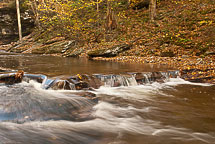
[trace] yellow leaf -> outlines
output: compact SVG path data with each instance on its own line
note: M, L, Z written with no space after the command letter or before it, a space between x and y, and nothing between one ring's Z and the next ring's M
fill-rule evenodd
M77 74L78 77L81 81L82 78L80 74Z

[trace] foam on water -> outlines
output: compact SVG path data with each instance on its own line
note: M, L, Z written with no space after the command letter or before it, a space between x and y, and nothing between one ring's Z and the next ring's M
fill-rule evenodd
M150 136L158 138L160 137L164 137L177 140L190 141L195 141L205 143L211 143L215 141L215 137L211 134L201 133L197 133L185 128L179 128L172 126L167 126L163 125L158 121L147 119L143 119L133 113L138 109L131 107L122 108L105 102L102 102L95 106L96 111L95 113L96 119L82 122L60 121L53 121L35 122L25 123L21 125L16 124L12 123L4 123L0 124L0 128L1 134L4 138L9 139L5 132L2 132L2 128L15 132L8 135L12 137L14 133L19 136L28 131L27 135L34 134L37 138L38 134L41 139L49 137L57 142L62 141L60 142L64 142L65 138L68 138L75 143L88 143L90 137L97 135L103 135L106 133L111 133L118 137L120 137L121 134L126 133L134 135L139 134L146 136Z
M177 78L170 78L169 81L168 81L165 83L163 84L168 85L174 86L184 84L190 85L205 86L212 86L212 84L204 83L196 83L183 80L185 79Z
M183 85L211 86L206 84L198 84L185 81L179 78L175 78L163 83L159 83L155 82L151 84L125 87L107 87L103 86L93 92L100 97L111 96L121 98L129 101L133 100L139 102L139 103L144 102L148 104L138 107L132 104L123 105L120 103L112 103L102 100L96 105L93 108L92 114L94 119L83 121L58 120L38 121L30 121L20 124L9 122L0 122L0 140L4 143L22 142L43 143L100 143L101 139L107 135L111 135L117 139L121 139L125 134L140 135L154 139L166 139L173 140L173 142L178 140L187 142L210 143L214 143L215 139L215 135L212 133L203 133L194 131L190 129L176 126L163 124L161 121L154 119L147 115L151 115L158 109L162 109L163 108L152 105L149 103L156 101L156 96L166 96L162 89L170 89L175 90L174 86ZM51 100L58 101L60 100L67 101L78 107L91 104L83 98L72 95L69 93L78 91L64 90L55 91L53 90L45 90L41 88L41 84L30 80L30 83L24 83L18 84L15 86L31 90L30 98L34 97L40 101L46 100L47 105ZM0 86L0 91L6 90L11 93L7 86ZM141 114L145 115L147 116L143 117ZM68 116L71 113L67 113Z
M23 82L23 83L0 87L0 93L2 93L0 97L1 98L0 103L0 121L9 121L13 122L22 123L30 121L42 121L52 119L59 120L64 119L69 120L84 119L88 119L89 112L92 108L94 104L93 102L83 97L79 96L71 91L70 93L65 93L57 91L49 90L45 90L41 88L41 84L30 80L30 83ZM85 114L85 116L78 115L80 114Z

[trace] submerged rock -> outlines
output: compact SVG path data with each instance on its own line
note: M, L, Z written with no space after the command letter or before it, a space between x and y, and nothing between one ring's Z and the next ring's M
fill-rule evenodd
M80 93L75 93L78 95L82 97L84 97L96 103L98 103L98 97L96 96L97 95L91 92L78 92Z
M1 100L0 107L0 122L4 121L8 122L19 123L23 123L31 121L65 120L72 121L81 121L95 118L91 114L93 110L93 107L98 101L97 97L93 94L89 92L76 92L72 91L68 92L48 92L37 89L30 84L23 83L23 84L12 85L9 87L5 87L0 89L1 94L0 96Z

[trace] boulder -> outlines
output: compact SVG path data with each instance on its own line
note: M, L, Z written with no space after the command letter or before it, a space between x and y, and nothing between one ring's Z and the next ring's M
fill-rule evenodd
M89 52L88 53L89 57L112 57L116 56L120 53L124 51L128 50L133 46L129 44L120 44L122 45L117 45L112 47L108 49L103 49L93 50Z
M59 41L48 44L44 44L40 47L38 47L32 50L32 53L35 54L52 54L61 53L61 52L65 46L66 45L68 44L68 41L62 40L64 41Z
M16 83L20 83L22 81L24 74L25 73L21 70L16 73L2 74L0 74L0 83L4 83L10 85Z
M84 51L84 49L82 48L77 48L79 47L75 48L74 49L70 51L70 53L65 56L67 57L77 57L81 55Z
M68 81L64 80L58 80L56 83L55 81L51 87L51 89L56 90L62 89L65 90L70 90L73 88L69 85L71 85Z
M82 80L88 83L89 87L91 87L97 89L101 86L102 86L102 83L99 79L92 75L83 75L85 74L81 75Z
M97 95L91 92L78 92L80 93L76 93L76 95L87 98L87 99L92 101L96 103L98 103L98 97L96 96Z

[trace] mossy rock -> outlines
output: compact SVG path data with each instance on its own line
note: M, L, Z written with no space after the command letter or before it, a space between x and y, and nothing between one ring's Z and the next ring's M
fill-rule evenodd
M52 54L61 53L61 52L64 47L68 42L66 41L59 41L61 42L52 43L54 44L45 45L36 49L32 50L32 53L35 54Z
M71 49L70 50L70 51L63 55L66 57L78 57L80 55L82 55L80 54L84 52L84 48L81 48L75 47Z
M117 45L112 47L108 49L103 49L93 50L89 52L88 53L89 57L112 57L116 56L120 53L122 52L130 49L132 45L126 44L120 44L122 45Z
M24 51L28 50L30 47L29 43L24 43L20 44L14 47L10 50L8 51L12 52L17 53L22 53Z
M47 49L46 54L50 54L61 53L61 52L66 44L68 43L64 41L65 42L57 42L48 46L47 45Z
M11 52L18 53L22 53L24 51L20 49L14 49L12 50L11 51Z
M106 50L107 49L95 49L97 50L93 50L89 52L88 53L89 56L97 56L98 54L98 56L103 54Z
M80 54L84 52L84 49L82 48L76 48L75 51L74 49L72 53L70 53L70 57L76 57L80 55Z
M44 47L39 47L41 48L37 48L32 50L32 54L45 54L46 50Z

